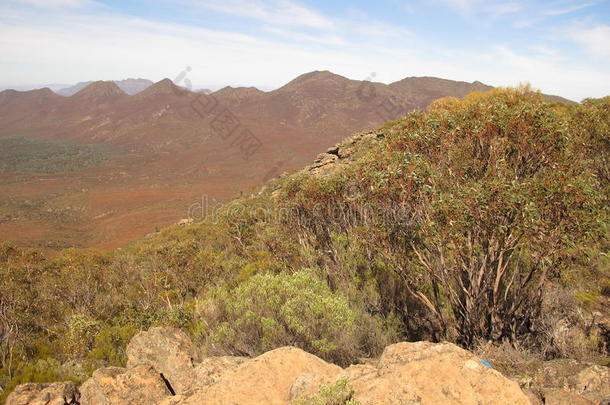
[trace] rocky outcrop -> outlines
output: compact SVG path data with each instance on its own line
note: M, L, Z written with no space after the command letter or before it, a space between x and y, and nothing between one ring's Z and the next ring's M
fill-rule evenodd
M79 393L74 383L70 382L58 382L49 384L35 383L23 384L19 386L10 394L6 400L5 405L55 405L78 404L79 397Z
M342 167L346 166L352 159L353 154L357 151L366 149L365 145L367 142L372 143L378 142L385 137L385 133L378 131L368 131L359 133L347 138L340 143L328 149L326 152L319 154L313 164L302 170L302 172L315 175L327 175Z
M569 359L559 359L545 362L528 381L527 388L540 398L542 403L549 405L560 405L564 403L585 404L589 403L606 405L610 403L610 368Z
M170 328L153 328L135 336L127 347L128 361L127 368L111 367L98 370L77 390L73 383L27 384L18 387L8 398L7 405L63 405L67 404L102 405L295 405L319 392L320 387L348 379L353 392L349 395L361 405L432 404L450 404L522 405L603 404L609 388L608 369L589 365L585 366L565 361L550 362L533 378L535 382L526 393L517 384L483 362L473 354L450 343L400 343L388 346L378 360L341 369L295 347L278 348L253 359L234 357L210 357L198 362L195 350L188 336L179 330Z
M515 382L509 380L496 370L484 364L471 353L449 343L434 344L426 342L395 344L387 347L379 360L377 366L355 366L349 367L341 373L348 376L355 391L355 399L364 405L423 404L483 404L492 405L496 404L529 405L530 401Z
M226 404L239 405L243 404L254 405L286 405L290 400L291 389L298 378L303 375L314 375L320 378L320 382L331 383L341 371L340 367L325 362L315 356L293 347L285 347L270 351L256 358L246 361L230 372L226 374L215 383L179 403L185 405L217 405Z
M190 339L181 329L154 327L145 332L142 332L133 337L126 349L127 359L127 369L142 365L153 367L165 379L171 383L171 390L177 394L183 394L189 390L193 382L195 359L196 355Z
M94 372L91 378L84 382L80 388L81 398L80 405L117 405L121 404L142 405L154 405L172 393L156 369L149 366L140 365L130 369L115 367L109 367L100 369Z

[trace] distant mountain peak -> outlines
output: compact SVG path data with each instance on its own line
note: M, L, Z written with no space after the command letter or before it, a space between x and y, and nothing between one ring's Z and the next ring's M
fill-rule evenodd
M80 98L87 98L85 99L94 98L98 99L101 98L113 98L127 95L117 85L117 84L111 81L95 81L85 87L76 93L73 97Z
M226 86L213 94L216 96L234 98L256 97L260 95L266 93L253 86L247 87L238 87Z
M151 85L135 96L140 97L147 97L159 95L172 94L179 94L187 90L178 86L171 80L167 78L165 78Z
M326 92L343 88L350 83L358 83L349 79L326 70L327 71L315 71L303 74L299 76L275 91L277 93L291 92L295 91L300 93L304 92L311 95L323 96Z
M124 80L112 81L125 93L131 95L137 94L150 86L154 83L147 79L137 78L139 79L129 78ZM91 80L86 82L80 82L72 86L60 89L55 92L63 96L69 97L79 92L86 87L93 83Z
M326 70L322 71L314 71L303 74L297 77L283 87L285 87L298 85L312 81L332 80L335 81L348 81L349 79L339 75Z
M21 98L23 100L28 100L31 102L40 102L44 101L58 97L53 91L46 87L43 88L25 91L19 91L10 89L0 92L0 104L4 103L9 102L13 99L17 98Z
M153 82L147 79L139 78L130 78L122 80L114 81L121 90L130 95L134 95L139 93L143 91L152 85L153 85Z

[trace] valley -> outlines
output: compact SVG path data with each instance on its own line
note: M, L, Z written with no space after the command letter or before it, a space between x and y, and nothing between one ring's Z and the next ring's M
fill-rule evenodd
M468 83L432 78L409 78L390 84L351 80L325 71L304 74L277 90L266 92L253 88L225 88L210 94L190 91L166 79L147 87L139 93L128 95L113 82L91 82L67 98L46 89L21 92L6 90L0 93L0 131L4 147L0 159L0 234L24 247L38 247L52 250L71 247L117 248L188 216L189 207L207 196L212 203L252 191L267 180L303 166L321 152L355 131L371 128L415 109L425 108L434 99L445 96L461 97L470 92L491 89L480 82ZM10 151L16 148L27 149L27 153Z

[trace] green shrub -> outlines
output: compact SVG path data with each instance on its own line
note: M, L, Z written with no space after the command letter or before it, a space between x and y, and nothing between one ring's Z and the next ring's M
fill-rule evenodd
M87 354L93 345L96 338L101 328L101 322L94 320L82 315L74 315L69 319L67 331L60 337L60 347L66 359L73 358L82 358Z
M326 283L315 276L313 271L306 270L291 274L260 274L252 277L232 290L222 289L215 291L215 302L218 307L216 315L217 319L208 319L214 325L209 336L212 345L232 353L253 356L281 346L292 345L331 361L341 364L347 364L356 359L360 353L358 345L357 328L358 315L352 310L344 297L331 291Z
M294 405L360 405L360 403L353 399L354 391L347 377L345 377L338 380L333 385L324 385L320 387L319 391L316 395L309 397L300 397L295 400Z
M4 403L9 394L20 384L31 383L44 383L69 380L78 383L82 382L83 378L66 374L60 362L53 358L45 358L32 363L22 363L15 371L12 377L0 395L0 403Z
M113 326L102 329L95 339L94 348L88 354L86 358L86 366L89 371L93 371L98 368L104 366L125 366L127 361L126 352L126 347L132 337L136 334L138 330L130 326Z

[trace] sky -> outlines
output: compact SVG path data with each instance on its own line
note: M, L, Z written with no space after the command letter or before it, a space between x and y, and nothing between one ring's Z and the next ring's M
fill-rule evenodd
M267 90L282 86L300 74L316 70L328 70L355 80L371 80L388 83L412 76L431 76L471 82L477 80L493 86L514 86L526 82L546 93L559 95L575 100L610 95L610 0L557 0L541 1L519 0L354 0L348 1L292 0L0 0L0 83L2 87L33 86L94 80L117 80L133 77L154 80L176 77L189 66L188 78L195 87L254 86Z

